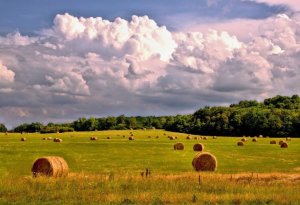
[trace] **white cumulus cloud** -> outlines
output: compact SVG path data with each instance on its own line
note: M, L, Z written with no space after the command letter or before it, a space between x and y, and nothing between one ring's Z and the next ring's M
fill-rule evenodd
M15 73L11 70L9 70L0 60L0 89L2 84L3 87L3 85L14 82Z
M59 121L63 119L75 119L80 116L113 115L173 114L183 112L191 112L203 105L228 104L247 98L260 99L278 94L300 94L300 66L300 19L298 14L289 15L283 14L253 23L256 31L242 39L226 30L219 30L208 29L204 32L196 31L179 31L173 32L146 16L142 17L134 16L128 21L120 18L110 21L100 18L80 18L67 14L56 16L52 27L44 29L40 34L33 36L26 36L19 33L10 34L0 37L0 113L3 119L12 124L23 121Z

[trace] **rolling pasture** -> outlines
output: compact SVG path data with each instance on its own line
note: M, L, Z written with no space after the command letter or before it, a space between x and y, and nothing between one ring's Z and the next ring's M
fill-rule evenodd
M187 134L167 132L163 130L128 130L120 131L80 132L50 134L25 134L9 133L8 135L0 134L0 173L1 177L0 186L0 203L25 204L162 204L189 204L193 203L208 204L300 204L300 198L297 193L300 193L300 139L292 139L288 144L288 148L280 148L278 141L284 139L276 138L277 144L270 144L270 138L257 138L258 142L252 142L251 138L246 138L245 146L237 147L238 137L219 137L215 139L209 137L205 140L195 139L192 134L190 140L186 139ZM69 166L69 177L56 179L43 177L33 178L30 170L35 159L43 156L59 156L64 158ZM218 163L217 171L213 173L194 172L191 162L196 153L193 149L193 145L198 142L203 143L205 152L209 152L216 156ZM181 142L185 145L184 150L174 150L173 145L177 142ZM61 138L62 142L56 143L51 140L41 140L48 137ZM141 173L150 168L151 175L147 178ZM135 140L128 140L129 132L133 132ZM171 140L167 137L176 135L177 139ZM94 142L89 139L93 136L98 137ZM25 137L27 141L21 142L21 137Z

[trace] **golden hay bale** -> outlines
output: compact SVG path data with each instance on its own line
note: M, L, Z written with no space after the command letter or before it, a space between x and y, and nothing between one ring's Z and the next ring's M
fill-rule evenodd
M108 136L106 139L110 139L112 138Z
M134 138L135 137L131 136L127 139L132 140L134 140Z
M271 139L270 144L276 144L276 140L272 140Z
M237 146L244 146L244 142L243 141L239 141L237 144Z
M22 136L21 141L26 141L26 139L27 138L23 137Z
M213 139L217 139L217 136L213 136Z
M201 138L204 140L205 140L209 139L206 137Z
M279 146L282 148L288 148L288 144L285 142L284 142Z
M194 137L194 140L198 140L198 137Z
M91 138L90 136L90 140L94 141L98 139L96 136L92 136Z
M207 152L201 152L196 155L193 160L192 163L193 166L196 171L215 171L217 167L217 160L215 156Z
M204 145L200 143L196 143L198 144L194 144L193 149L195 151L203 151L204 149Z
M291 141L291 138L290 137L286 137L286 141Z
M53 142L60 142L58 143L62 142L62 139L58 138L54 138Z
M280 145L285 141L282 140L280 140L278 144Z
M68 175L69 168L68 165L64 159L60 157L54 156L51 156L47 157L43 157L36 160L33 165L31 170L33 175L33 177L41 176L58 177L64 177Z
M171 140L175 140L175 137L174 136L170 136L169 139Z
M148 136L148 138L151 138L151 136Z
M257 142L257 138L253 138L252 141L253 142Z
M246 142L248 140L246 138L242 138L241 140L242 142Z
M184 144L182 143L178 143L174 144L174 150L184 150Z
M48 137L47 140L53 140L53 138L52 137Z
M263 138L263 135L259 135L259 138Z
M157 140L159 137L160 136L156 136Z
M189 134L186 138L188 140L192 139L191 138Z

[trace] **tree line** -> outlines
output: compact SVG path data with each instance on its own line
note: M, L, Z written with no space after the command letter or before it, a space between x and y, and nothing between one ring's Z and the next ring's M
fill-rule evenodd
M117 117L112 116L99 118L81 118L70 123L57 124L51 123L44 125L38 122L27 124L23 124L16 127L11 131L18 132L33 132L50 133L59 132L82 131L109 130L140 129L164 129L169 131L173 131L186 133L206 135L238 136L245 135L255 136L256 135L263 135L277 137L291 136L300 137L300 98L297 94L290 97L278 95L272 98L265 99L262 103L255 100L247 100L228 106L219 106L211 107L207 106L198 110L193 114L187 115L165 116L150 116L144 117L140 116L128 117L121 115ZM2 132L7 130L2 123L0 129Z

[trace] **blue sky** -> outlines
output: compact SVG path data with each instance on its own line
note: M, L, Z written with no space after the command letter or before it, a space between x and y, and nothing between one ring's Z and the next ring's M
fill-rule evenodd
M71 121L81 117L99 116L138 115L172 115L190 113L203 106L228 105L246 99L255 99L260 100L277 95L300 95L300 33L300 1L290 0L192 0L188 1L176 0L78 0L74 1L58 0L0 0L0 123L5 123L9 128L24 122L60 122Z
M0 0L0 6L1 10L0 15L0 33L3 34L15 31L19 31L23 33L32 34L36 31L52 25L53 18L59 13L69 13L75 16L94 17L100 16L106 19L112 20L117 17L121 17L129 20L133 14L138 15L147 15L159 23L174 29L177 29L187 21L202 23L209 20L222 21L229 19L241 18L252 19L260 19L270 17L270 16L289 11L288 5L269 5L265 3L259 3L252 1L228 0L209 1L201 0L192 0L188 1L176 0L99 0L77 0L72 2L64 0L28 0L24 1L18 0ZM178 17L182 20L177 22Z

